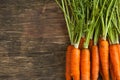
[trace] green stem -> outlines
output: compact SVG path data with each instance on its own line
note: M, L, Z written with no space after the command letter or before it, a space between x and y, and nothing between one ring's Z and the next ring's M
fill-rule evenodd
M84 15L84 9L81 5L80 7L81 4L79 0L78 1L76 0L61 0L61 2L60 2L57 0L56 1L58 5L59 5L62 10L64 14L64 16L66 23L67 27L70 40L71 44L72 44L77 48L78 48L82 33L82 29L84 20L84 17L80 17Z
M100 29L100 25L99 23L96 27L96 29L94 35L94 45L97 45L98 40L99 36Z
M108 34L109 38L111 44L118 44L119 43L118 38L118 34L116 30L115 30L113 26L112 28L112 24L109 28Z
M93 26L90 26L90 28L87 34L86 39L86 40L83 46L84 48L88 48L89 42L90 39L93 34L94 28Z
M111 10L111 14L109 15L109 20L108 19L106 19L107 20L107 23L105 23L104 18L103 18L104 16L101 17L103 19L101 19L102 20L102 28L103 28L102 30L103 30L103 35L102 36L104 40L106 40L107 34L108 33L108 29L109 29L110 23L113 15L113 12L115 8L115 5L117 0L114 1L114 3L112 2L110 4L106 14L108 15L109 12L109 9L111 7L110 11ZM113 7L111 7L111 4L113 4ZM102 14L104 15L105 13ZM108 18L107 16L106 18ZM105 23L105 24L104 24Z
M72 37L71 34L69 22L68 18L69 20L66 10L64 0L62 0L62 5L64 16L66 21L68 32L71 43L72 44L73 43L71 37Z

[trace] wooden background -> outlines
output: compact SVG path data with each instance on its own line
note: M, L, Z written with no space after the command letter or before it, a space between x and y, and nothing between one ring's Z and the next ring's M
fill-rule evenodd
M65 80L64 74L65 70L65 52L66 48L69 43L69 40L65 23L63 15L61 11L57 5L54 0L0 0L0 80L51 80Z

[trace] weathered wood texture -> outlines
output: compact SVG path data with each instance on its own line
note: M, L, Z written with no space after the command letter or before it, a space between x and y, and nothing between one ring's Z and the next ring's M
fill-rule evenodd
M65 52L67 44L69 44L69 41L66 26L65 28L65 23L64 18L61 11L57 5L54 0L0 0L0 80L65 80L64 74L65 70Z

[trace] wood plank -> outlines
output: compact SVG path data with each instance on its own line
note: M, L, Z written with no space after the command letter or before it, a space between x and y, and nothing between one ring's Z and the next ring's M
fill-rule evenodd
M65 55L66 47L69 42L67 31L63 15L61 11L57 5L54 0L4 0L0 0L0 58L0 80L51 80L65 80L64 74L65 70Z

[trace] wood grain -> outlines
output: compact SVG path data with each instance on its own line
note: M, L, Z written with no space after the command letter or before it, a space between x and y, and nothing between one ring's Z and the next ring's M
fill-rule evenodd
M0 80L51 80L65 80L64 74L65 70L64 71L65 65L65 53L66 47L69 43L69 41L66 27L63 15L61 11L57 5L54 0L0 0Z

